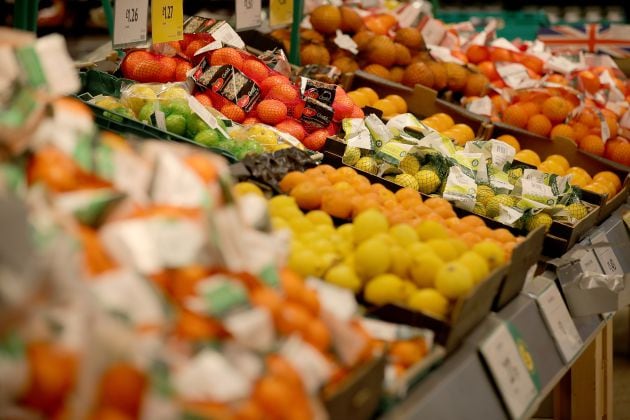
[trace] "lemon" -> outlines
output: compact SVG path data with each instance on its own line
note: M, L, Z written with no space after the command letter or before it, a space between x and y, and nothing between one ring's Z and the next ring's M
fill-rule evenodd
M366 301L377 305L381 305L398 302L402 300L405 294L405 286L402 280L398 277L392 274L383 274L372 279L367 283L364 289L364 297Z
M417 158L413 155L407 154L402 160L399 165L399 167L405 174L414 175L418 172L420 168L420 164Z
M342 263L334 266L328 270L323 279L327 282L343 288L349 289L356 293L360 290L362 284L354 269L346 264Z
M295 217L289 220L289 225L292 231L298 234L306 234L311 232L314 226L312 222L303 216L298 216L300 217Z
M588 212L588 210L586 206L580 203L574 203L572 204L571 204L566 207L566 211L570 214L571 217L578 220L582 219L587 216Z
M499 194L489 199L486 205L486 216L493 218L499 216L500 212L500 205L502 204L506 206L512 206L514 203L512 197L506 194Z
M187 99L189 95L187 91L183 88L177 86L173 86L160 93L159 98L163 100L178 99Z
M289 225L287 221L279 217L271 217L271 223L273 230L278 230L282 229L289 228Z
M412 175L406 173L404 174L400 174L396 176L395 177L393 181L394 182L399 185L417 190L418 190L419 187L418 182Z
M420 240L425 241L432 239L449 238L449 234L445 227L441 224L433 220L425 220L416 225L416 231Z
M430 170L423 169L417 172L414 176L418 184L418 190L423 193L430 194L436 191L439 187L441 183L440 179L436 173Z
M409 270L412 263L412 259L409 252L404 248L398 245L393 245L395 246L390 247L390 253L391 261L389 271L394 274L402 278L409 278Z
M475 252L471 251L467 251L458 258L458 261L466 266L469 270L473 278L475 285L485 279L488 275L490 270L489 265L485 258Z
M389 230L390 236L394 238L400 246L406 247L418 241L418 235L412 226L403 223L392 226Z
M133 110L137 115L143 106L148 103L152 103L157 100L157 96L155 92L150 87L139 84L135 84L130 86L123 96L123 103Z
M489 266L490 270L497 268L505 263L505 253L503 249L500 245L495 242L491 241L483 241L478 243L473 246L472 251L478 254L484 258L487 262Z
M355 261L355 267L359 276L366 278L370 278L386 272L391 263L391 259L388 247L385 243L380 242L377 240L368 240L361 243L357 248L354 255Z
M406 251L408 252L411 257L422 255L426 253L431 253L433 252L431 248L425 243L421 242L417 242L412 244L411 244L406 247Z
M401 298L396 302L398 303L403 304L408 300L409 296L416 292L418 289L415 284L410 281L404 280L403 281L402 294Z
M427 245L431 248L434 253L444 261L448 262L453 260L457 258L459 254L450 239L432 239L427 241Z
M407 307L412 310L417 311L424 312L428 314L444 318L448 314L449 304L448 300L439 292L433 288L425 288L416 291L410 295L407 301Z
M289 258L288 265L291 269L303 277L312 276L321 277L325 268L321 263L321 260L314 251L307 249L300 249L292 252Z
M468 245L462 240L455 238L450 238L449 241L453 247L458 257L460 256L469 249Z
M412 258L412 263L410 269L411 278L417 286L421 288L430 287L434 287L435 278L438 272L444 265L444 261L431 251L420 255L414 255Z
M332 227L333 223L332 219L326 212L319 210L312 210L307 213L306 216L313 224L318 225L323 225Z
M480 185L477 187L476 200L476 201L486 206L489 200L495 196L495 192L494 191L490 186L486 185Z
M531 231L535 229L540 226L544 226L547 232L552 223L552 219L550 215L541 212L535 215L527 222L526 227L527 231Z
M357 164L361 157L361 153L359 148L355 147L348 146L346 149L342 158L342 162L347 165L352 165L350 166Z
M260 196L264 196L262 190L256 185L250 182L238 182L233 188L234 193L238 196L242 196L248 194L254 194Z
M371 157L366 156L359 159L354 166L358 169L371 174L376 175L378 171L378 166L375 160Z
M347 223L342 225L337 228L337 232L344 240L348 241L353 242L354 238L354 225L351 223Z
M353 224L354 228L353 229L355 243L359 243L380 233L387 233L389 226L387 219L380 211L373 209L368 209L360 214L354 219Z
M442 267L438 272L435 279L435 289L449 299L457 299L467 294L473 288L474 284L473 277L467 267L460 262L449 262Z

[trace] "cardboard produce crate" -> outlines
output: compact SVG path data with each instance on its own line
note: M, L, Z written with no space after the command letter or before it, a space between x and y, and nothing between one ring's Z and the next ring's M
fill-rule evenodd
M328 395L323 395L323 401L329 416L331 420L343 420L351 418L355 420L366 420L371 419L378 408L383 389L383 384L385 372L385 356L380 356L360 367L338 386L332 394Z
M567 158L572 166L579 166L585 169L591 176L601 171L611 171L618 175L622 181L623 187L616 195L608 200L601 195L599 201L600 211L596 222L601 222L606 218L627 200L630 190L630 183L628 178L630 168L612 161L580 150L573 141L565 138L556 138L552 139L534 134L528 131L502 123L493 123L486 139L495 138L504 134L510 134L517 138L523 149L531 149L540 155L541 159L553 154L560 154Z

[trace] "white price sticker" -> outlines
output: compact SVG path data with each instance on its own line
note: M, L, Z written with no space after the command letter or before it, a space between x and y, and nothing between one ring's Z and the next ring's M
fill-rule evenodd
M520 88L532 87L537 83L530 78L526 67L518 63L512 63L508 64L500 63L497 66L497 71L507 86L515 89Z
M505 404L512 418L521 418L537 394L538 390L519 352L517 345L506 324L501 322L484 342L480 345L480 351L486 363L490 370L495 382L501 393Z
M426 45L440 45L447 31L443 23L436 19L429 19L422 29L421 31L424 41Z
M491 116L492 112L492 102L488 95L478 99L473 100L468 104L467 109L471 112L480 115Z
M558 289L553 281L546 279L550 285L536 298L538 306L559 350L563 360L566 363L570 362L575 356L582 346L583 342L580 336Z
M236 0L236 29L240 30L258 27L261 25L261 0Z
M113 44L113 48L122 48L145 43L147 39L148 0L118 0L115 2Z

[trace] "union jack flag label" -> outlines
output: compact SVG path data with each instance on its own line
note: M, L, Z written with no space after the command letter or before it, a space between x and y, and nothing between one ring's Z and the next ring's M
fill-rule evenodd
M600 52L605 53L611 56L621 58L630 56L630 25L618 24L587 24L583 25L559 25L542 28L539 30L537 39L543 42L553 50L560 52L565 52L586 51L595 53Z

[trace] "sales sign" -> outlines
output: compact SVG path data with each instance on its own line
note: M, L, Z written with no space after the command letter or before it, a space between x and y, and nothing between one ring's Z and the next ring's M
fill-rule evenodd
M257 27L261 25L261 0L236 0L236 29L239 30L247 29Z
M293 0L270 0L270 26L273 27L284 25L292 23L293 19Z
M533 362L521 338L515 339L512 326L508 327L508 323L501 321L487 338L480 344L480 351L502 396L511 418L521 418L529 406L538 394L538 386L534 381L526 362L530 365L532 373L534 370Z
M160 43L183 40L183 0L152 0L151 8L152 26L152 35L153 43Z
M113 49L125 48L145 43L147 39L147 28L148 0L117 0L115 3L113 41Z

